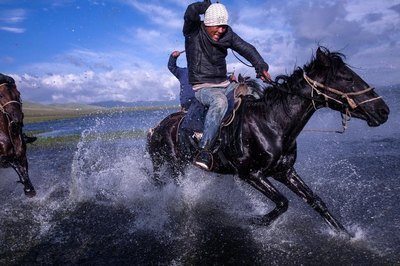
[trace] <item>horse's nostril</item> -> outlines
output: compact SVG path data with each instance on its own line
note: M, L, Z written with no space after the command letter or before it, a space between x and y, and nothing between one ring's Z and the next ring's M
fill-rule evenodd
M379 113L383 116L388 116L390 112L389 108L383 108L379 110Z

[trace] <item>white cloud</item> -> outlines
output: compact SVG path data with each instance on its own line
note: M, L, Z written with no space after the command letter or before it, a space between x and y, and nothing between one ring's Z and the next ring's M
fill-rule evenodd
M23 9L4 9L0 11L0 22L6 23L9 24L14 24L22 22L26 19L27 12Z
M182 15L174 10L164 7L158 4L153 4L136 1L127 1L128 5L129 4L146 15L148 19L154 23L163 27L178 28L182 28Z
M144 29L145 28L138 28L136 29L134 34L136 38L142 42L150 43L154 43L155 38L156 39L159 39L161 35L161 33L160 31Z
M398 1L391 0L381 1L370 1L367 6L364 1L352 1L348 3L345 7L348 12L346 20L350 21L354 21L359 22L363 30L375 33L389 30L400 29L400 15L390 8L398 3Z
M31 101L48 103L55 102L95 102L113 100L124 101L153 100L165 100L177 97L179 89L178 83L169 81L165 84L159 82L159 80L167 80L171 79L171 75L165 71L142 69L130 70L125 69L103 72L85 72L78 74L52 74L41 76L35 76L26 74L21 76L12 74L22 95L25 95L24 100Z
M25 29L24 28L12 27L3 27L5 26L1 27L0 26L0 30L6 31L14 33L24 33L25 31Z
M22 9L4 9L0 11L0 23L4 24L0 26L0 30L9 32L14 33L24 33L26 29L17 25L22 22L26 19L26 10Z

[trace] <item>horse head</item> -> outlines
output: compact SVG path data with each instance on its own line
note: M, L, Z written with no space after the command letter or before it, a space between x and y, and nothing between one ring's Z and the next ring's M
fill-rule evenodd
M365 120L369 126L379 126L387 121L389 112L389 108L380 96L375 92L373 88L358 75L343 61L344 55L340 53L332 53L324 47L319 47L316 52L316 58L309 65L304 67L303 77L311 88L311 97L320 103L312 102L319 107L328 106L333 109L341 112L346 115Z
M8 76L9 79L0 79L0 109L7 124L13 128L21 128L23 124L23 117L22 106L20 98L20 93L17 89L14 80ZM3 75L2 75L4 77L8 77Z

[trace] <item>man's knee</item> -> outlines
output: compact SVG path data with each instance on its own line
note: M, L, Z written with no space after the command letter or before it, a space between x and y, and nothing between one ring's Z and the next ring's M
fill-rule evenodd
M213 98L212 104L219 107L219 108L223 109L227 108L228 104L228 100L226 96L224 94L220 94L222 95L219 95Z
M225 115L226 112L228 108L228 101L226 97L221 97L216 100L216 105L215 103L216 108L220 111L219 112L222 116Z

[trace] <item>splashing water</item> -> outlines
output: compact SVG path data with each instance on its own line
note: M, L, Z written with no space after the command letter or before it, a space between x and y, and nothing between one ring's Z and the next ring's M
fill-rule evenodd
M256 226L248 222L251 217L262 215L273 208L273 204L262 195L236 177L211 174L190 166L185 175L180 177L180 186L168 179L166 186L157 189L151 181L152 168L150 160L146 155L144 138L129 138L109 136L102 134L124 124L123 113L120 120L116 117L99 116L82 131L78 142L57 147L45 147L30 151L31 176L39 195L33 199L26 199L21 193L21 187L16 186L10 181L2 181L0 219L0 264L26 264L32 262L40 264L132 264L223 264L229 263L260 265L305 264L322 264L334 261L340 264L392 264L399 261L398 215L397 200L400 194L398 177L392 178L400 171L397 166L399 141L388 133L366 144L363 139L354 138L352 133L342 138L326 136L315 139L315 135L303 135L299 140L298 172L315 192L326 202L328 207L354 236L349 241L332 232L319 216L285 187L273 181L276 186L290 201L289 210L270 227ZM316 141L319 149L314 149Z

